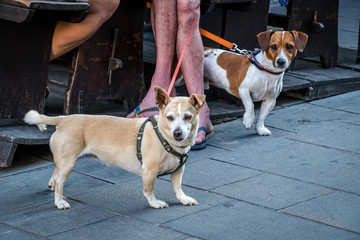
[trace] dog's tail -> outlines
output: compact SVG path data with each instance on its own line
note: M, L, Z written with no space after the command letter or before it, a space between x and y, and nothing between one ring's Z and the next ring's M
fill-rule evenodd
M58 125L59 121L60 121L61 117L50 117L40 114L36 111L34 110L30 110L30 111L26 113L23 120L24 120L24 122L30 125L37 125L41 132L47 129L47 125Z

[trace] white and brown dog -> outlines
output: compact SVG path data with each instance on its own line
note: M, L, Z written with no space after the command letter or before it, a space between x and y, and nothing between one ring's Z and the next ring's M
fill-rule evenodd
M271 30L257 34L257 36L261 49L252 53L251 55L241 55L236 53L218 49L209 49L205 50L205 59L204 76L209 83L217 87L224 89L229 93L241 99L245 107L245 112L243 118L243 124L246 129L250 129L255 119L254 102L262 101L260 111L255 126L256 130L259 135L271 135L271 131L264 126L264 121L275 105L276 100L282 89L284 72L290 65L298 51L302 52L306 45L308 36L302 32L292 31L274 31Z
M154 208L168 207L167 203L156 198L154 194L154 184L157 177L166 174L171 174L171 179L174 191L179 202L185 205L194 205L198 204L196 200L184 194L181 188L182 176L190 147L194 145L198 127L199 111L205 102L205 96L201 94L194 94L189 97L177 97L171 98L163 89L155 87L155 98L159 111L159 116L147 119L143 118L136 118L132 119L108 116L76 115L49 117L32 110L25 115L24 121L29 124L38 126L40 130L46 129L46 125L56 125L56 130L50 140L50 146L56 167L48 185L51 190L55 192L55 206L59 209L67 209L71 207L63 196L63 187L78 157L85 154L95 155L99 161L108 165L122 168L128 171L142 176L144 195L147 199L150 206Z

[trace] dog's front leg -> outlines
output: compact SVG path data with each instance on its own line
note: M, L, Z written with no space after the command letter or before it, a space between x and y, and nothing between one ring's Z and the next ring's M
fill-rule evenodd
M245 108L245 112L243 116L243 124L246 129L250 129L253 123L254 123L255 115L254 106L250 93L248 89L240 89L239 92L240 98L241 98Z
M256 125L256 130L259 136L260 135L265 136L269 136L271 135L271 131L264 126L264 123L265 119L271 111L275 105L276 103L276 99L270 98L268 99L267 99L262 102L259 114Z
M183 167L176 172L172 174L171 175L171 179L173 187L173 189L179 202L183 204L184 205L198 205L198 202L194 199L193 198L186 195L185 194L182 190L181 186L182 184L182 178L185 167L185 164Z
M154 194L154 186L158 173L158 169L154 169L150 170L143 168L142 174L143 186L143 193L146 198L147 199L150 206L154 208L160 208L169 207L168 203L165 202L157 199Z

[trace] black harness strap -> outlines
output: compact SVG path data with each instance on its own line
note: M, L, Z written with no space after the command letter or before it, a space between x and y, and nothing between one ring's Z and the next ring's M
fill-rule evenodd
M188 153L182 154L176 151L166 140L161 134L158 128L157 120L153 117L149 117L151 118L146 119L140 128L138 134L136 150L137 148L137 154L136 152L137 157L141 164L142 164L142 154L141 152L142 140L146 124L150 121L152 123L153 127L153 128L159 139L161 143L164 147L166 151L172 154L180 159L180 162L178 167L174 170L170 172L164 173L157 176L162 176L164 175L171 174L179 170L186 162L188 158Z

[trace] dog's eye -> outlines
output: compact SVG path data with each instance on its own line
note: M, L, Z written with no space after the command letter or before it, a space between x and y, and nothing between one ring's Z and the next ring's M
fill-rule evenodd
M275 51L277 50L277 48L276 44L274 44L270 46L271 49Z
M286 44L286 50L291 51L294 47L294 46L290 44Z
M170 115L171 116L167 116L167 119L170 121L174 121L174 117Z
M184 120L187 121L191 120L192 118L192 116L187 114L184 116Z

